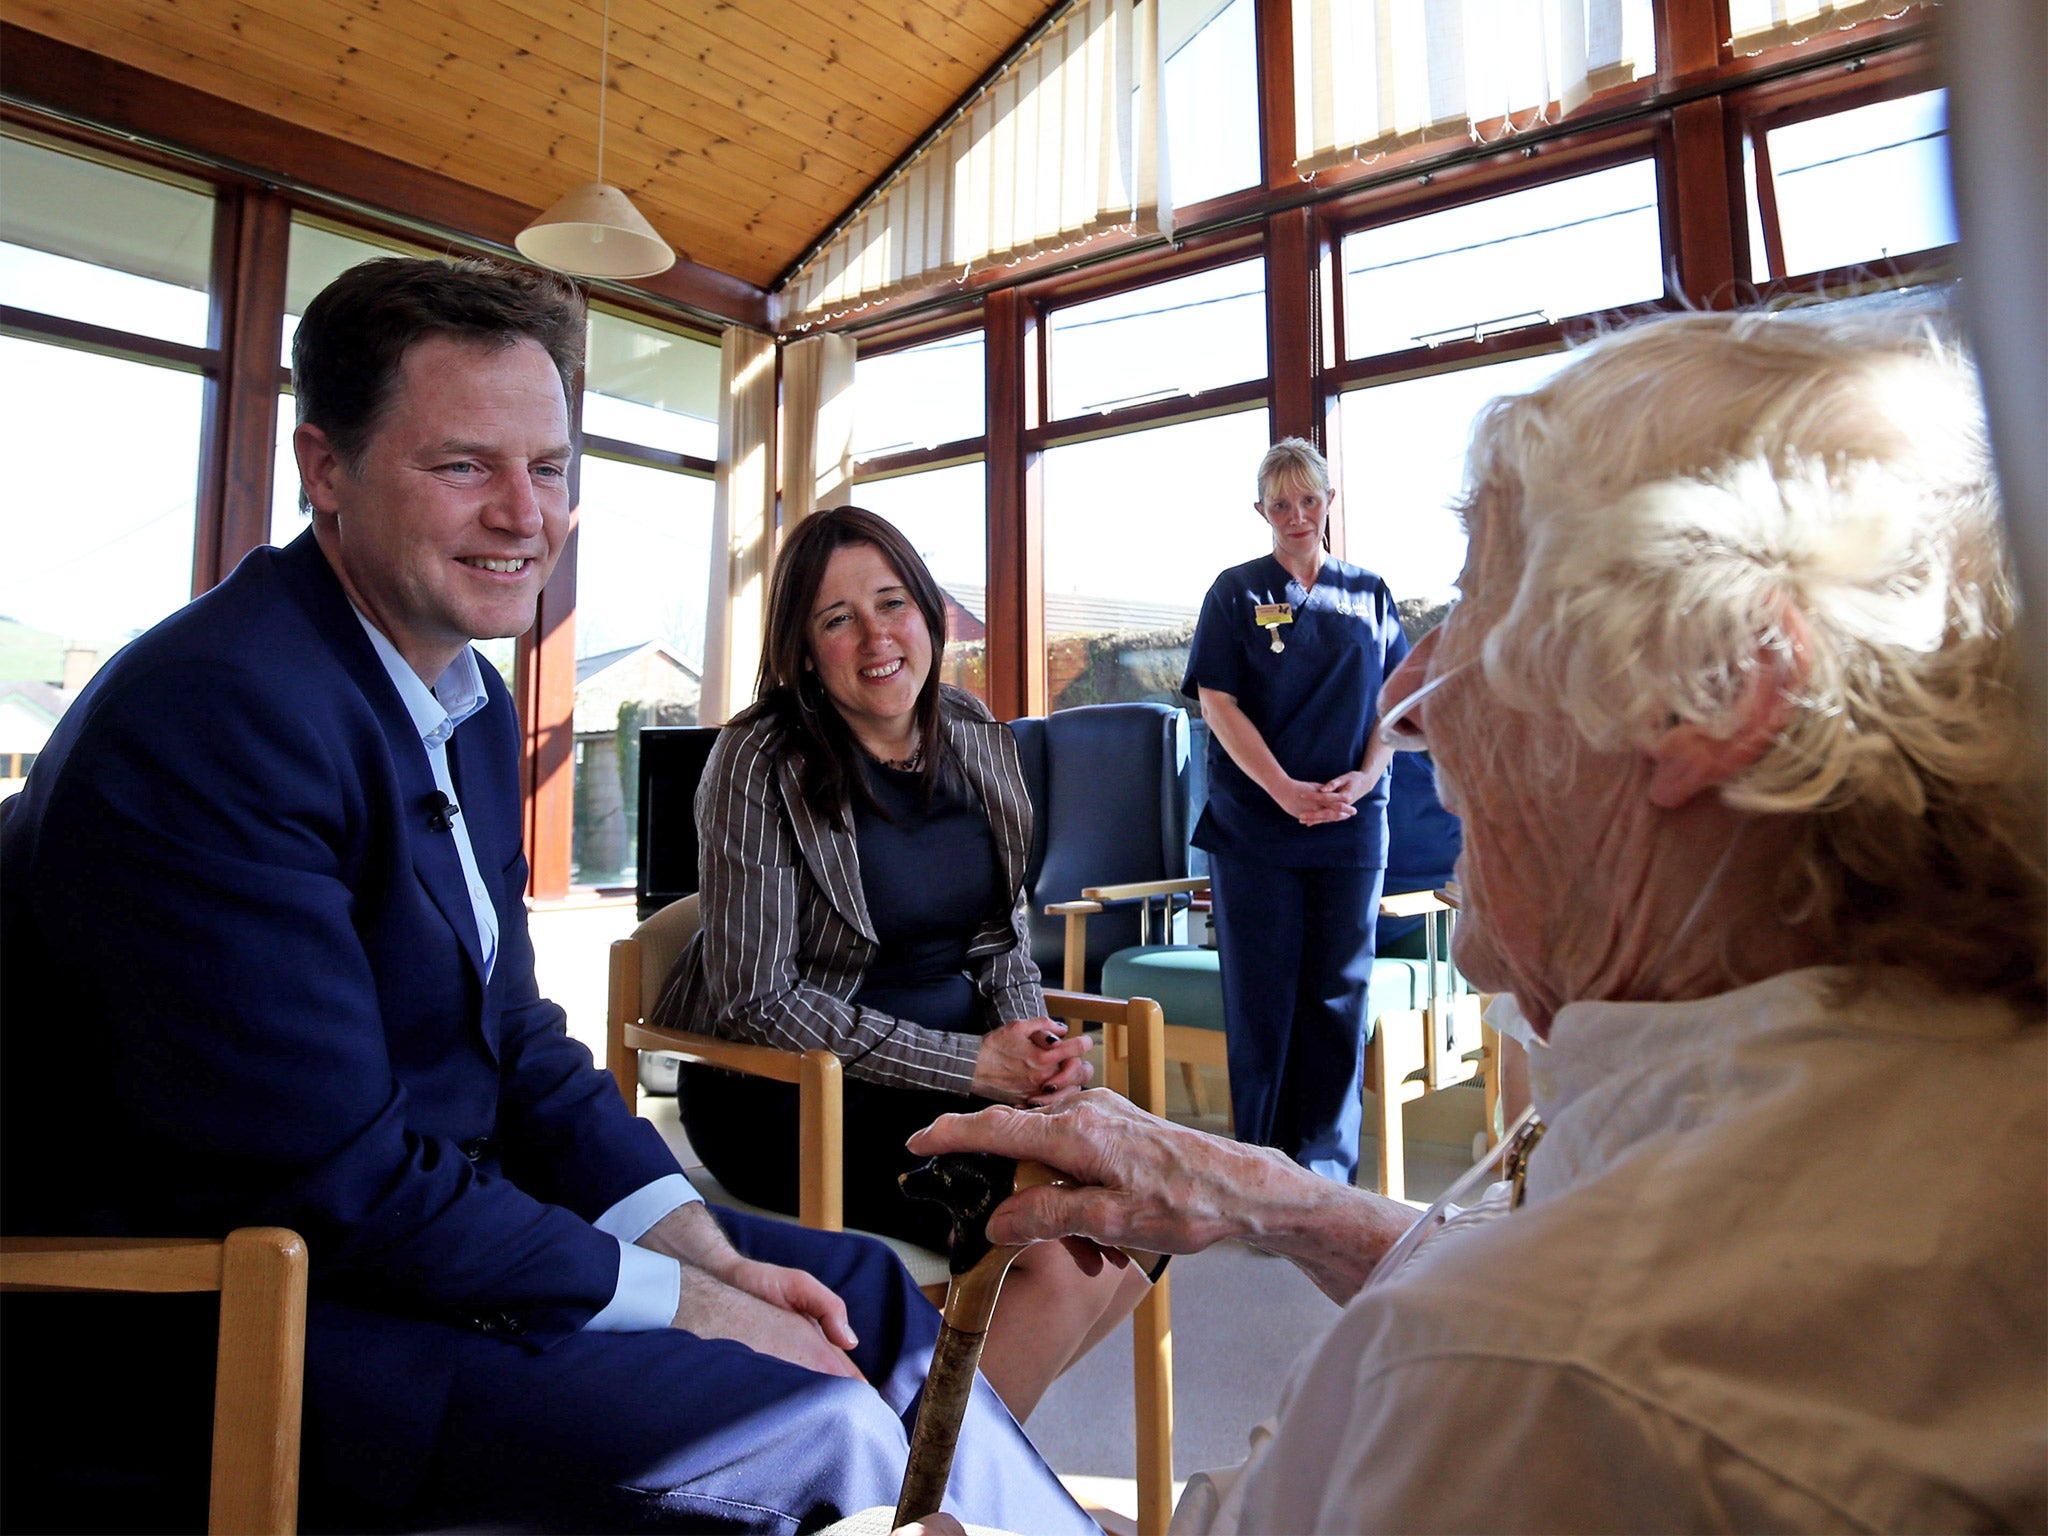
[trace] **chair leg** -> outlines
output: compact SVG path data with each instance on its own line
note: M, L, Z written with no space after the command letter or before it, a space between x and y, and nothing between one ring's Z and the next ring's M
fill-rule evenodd
M1182 1062L1180 1066L1184 1085L1192 1112L1197 1118L1206 1118L1209 1113L1208 1100L1199 1067L1194 1062Z
M624 1031L629 1018L637 1021L640 1016L640 957L638 940L629 938L613 942L609 957L606 1057L606 1065L621 1093L630 1114L638 1115L639 1076L639 1051L626 1048Z
M820 1049L805 1052L799 1067L799 1221L804 1226L824 1231L843 1231L844 1125L842 1065L832 1052Z
M1405 1164L1402 1109L1408 1075L1423 1064L1423 1031L1429 1026L1426 1014L1420 1010L1405 1010L1382 1015L1375 1025L1370 1049L1373 1080L1378 1094L1379 1192L1395 1199L1405 1199Z
M307 1251L298 1235L280 1229L252 1228L231 1232L222 1247L220 1321L208 1529L214 1533L294 1533L297 1519L302 1411Z
M1487 1144L1490 1149L1498 1144L1502 1133L1500 1108L1501 1090L1501 1043L1499 1035L1490 1027L1482 1023L1481 1029L1482 1051L1482 1086Z
M1170 1274L1163 1274L1133 1313L1133 1343L1135 1363L1137 1487L1137 1527L1142 1536L1164 1536L1172 1514L1172 1435L1173 1431L1172 1348L1170 1313Z
M1134 1427L1138 1492L1138 1528L1142 1536L1164 1536L1172 1514L1172 1352L1170 1275L1163 1275L1140 1302L1133 1315L1135 1422ZM1120 1032L1127 1095L1142 1109L1162 1116L1165 1109L1164 1022L1155 1003L1134 1000L1127 1025Z

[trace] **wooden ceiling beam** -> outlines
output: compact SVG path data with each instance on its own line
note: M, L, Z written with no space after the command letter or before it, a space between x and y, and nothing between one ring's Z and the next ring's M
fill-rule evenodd
M115 132L187 149L205 158L244 168L255 180L279 178L319 194L390 211L507 250L515 234L535 217L537 208L215 96L9 23L0 21L0 92L17 101ZM627 286L716 319L767 329L767 296L757 283L692 262L680 263L666 274Z

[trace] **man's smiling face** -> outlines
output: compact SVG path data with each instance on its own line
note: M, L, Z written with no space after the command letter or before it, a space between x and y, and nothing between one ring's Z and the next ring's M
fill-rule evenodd
M551 574L569 530L570 432L561 378L544 348L524 338L506 347L432 335L407 349L392 393L355 468L341 461L319 427L301 425L295 441L320 543L349 596L430 684L470 640L522 634L534 621L539 593Z

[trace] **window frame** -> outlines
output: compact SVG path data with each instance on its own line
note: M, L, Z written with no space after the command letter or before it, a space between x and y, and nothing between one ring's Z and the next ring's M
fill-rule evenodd
M1760 303L1794 294L1838 294L1855 290L1935 280L1955 270L1956 246L1944 245L1906 253L1873 263L1788 274L1786 270L1767 138L1772 130L1946 87L1930 40L1916 39L1878 54L1863 53L1821 68L1762 82L1730 93L1728 100L1729 146L1741 216L1734 222L1738 277ZM1749 238L1748 189L1741 171L1746 144L1754 159L1758 217L1765 239L1769 280L1759 283L1750 277L1754 264Z
M1669 311L1678 304L1671 134L1669 121L1661 117L1656 121L1597 129L1536 145L1515 147L1440 175L1420 174L1408 183L1332 207L1320 220L1320 236L1331 268L1321 364L1325 392L1330 400L1364 384L1449 370L1486 359L1549 350L1577 336L1641 316ZM1346 359L1345 294L1341 252L1344 239L1353 234L1647 159L1653 163L1658 189L1660 252L1666 287L1659 298L1431 347L1426 344L1354 359Z

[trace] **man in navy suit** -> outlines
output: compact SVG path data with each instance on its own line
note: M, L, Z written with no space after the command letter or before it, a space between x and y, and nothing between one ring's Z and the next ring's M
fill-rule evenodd
M895 1498L909 1413L937 1331L936 1316L879 1245L711 1211L537 991L524 913L516 722L507 690L469 641L522 633L570 530L570 392L582 356L584 308L570 284L530 270L392 259L354 268L310 304L295 339L296 454L313 527L289 547L253 552L224 584L127 646L72 705L6 823L0 917L7 995L7 1224L15 1231L210 1234L253 1223L298 1229L313 1256L304 1465L308 1523L361 1526L481 1520L566 1529L795 1530ZM1094 1531L986 1388L977 1394L948 1505L969 1518L1033 1532ZM109 1074L100 1114L51 1090L85 1041ZM110 1400L142 1388L174 1339L123 1348ZM116 1526L158 1525L162 1512L101 1508Z

